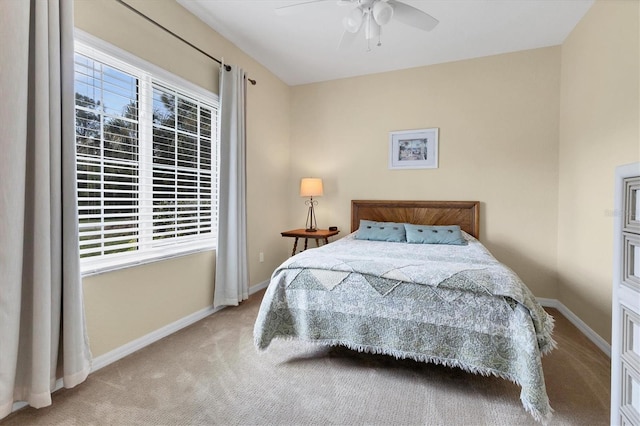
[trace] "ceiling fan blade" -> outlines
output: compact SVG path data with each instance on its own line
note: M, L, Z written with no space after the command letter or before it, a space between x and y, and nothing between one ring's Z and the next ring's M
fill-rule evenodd
M393 14L393 18L405 24L426 31L430 31L436 27L439 21L430 15L414 7L396 0L388 0L388 4L392 6L394 10Z
M311 4L324 2L333 0L309 0L302 2L293 4L279 7L275 9L275 13L282 16L284 15L288 15L295 12L300 8Z

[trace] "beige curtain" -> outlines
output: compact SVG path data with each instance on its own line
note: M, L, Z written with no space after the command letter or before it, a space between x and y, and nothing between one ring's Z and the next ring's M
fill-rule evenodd
M246 76L243 70L237 66L223 65L220 69L220 104L219 125L220 129L218 185L218 233L217 238L214 307L229 305L235 306L248 298L248 270L246 224Z
M78 252L75 169L73 62L73 0L0 0L0 150L0 418L10 414L15 401L24 401L35 407L51 405L51 393L58 378L62 378L65 387L72 387L84 381L90 370L90 355L85 327Z

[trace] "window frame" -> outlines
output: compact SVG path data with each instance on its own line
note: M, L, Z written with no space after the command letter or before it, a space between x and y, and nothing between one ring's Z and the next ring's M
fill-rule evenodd
M217 122L220 113L218 95L98 38L76 28L74 32L74 52L134 76L138 79L139 116L138 141L146 140L147 144L140 144L140 150L152 150L153 142L153 92L154 84L176 91L183 95L193 98L211 107L216 118L212 117L211 146L212 155L210 193L211 191L211 234L185 242L179 241L182 237L168 239L168 244L158 244L152 248L143 248L141 243L136 251L80 258L81 276L87 276L200 252L215 250L217 243L217 217L218 171L219 127ZM140 173L138 187L149 186L148 180L153 178ZM153 207L140 205L138 215L149 214L148 210ZM138 158L138 164L142 164L142 158ZM148 163L146 167L153 167L153 163ZM154 194L151 190L148 194ZM74 146L76 141L74 136Z

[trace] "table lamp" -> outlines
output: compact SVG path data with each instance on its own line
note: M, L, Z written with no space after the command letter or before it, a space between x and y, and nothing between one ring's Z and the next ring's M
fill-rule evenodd
M305 227L305 231L310 232L317 232L317 224L314 210L314 206L318 203L312 198L315 196L323 196L323 184L321 178L302 178L300 186L300 197L310 197L310 199L305 201L305 204L309 206Z

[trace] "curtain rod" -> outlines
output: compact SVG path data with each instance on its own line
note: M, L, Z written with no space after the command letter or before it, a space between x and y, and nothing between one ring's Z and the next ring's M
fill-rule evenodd
M167 28L149 17L141 12L122 0L115 0L119 3L135 13L149 22L160 28L171 35L183 42L207 57L221 65L224 65L220 60L212 56L206 52L177 34ZM252 85L256 85L257 81L254 79L246 78ZM231 70L230 65L225 65L226 72Z

